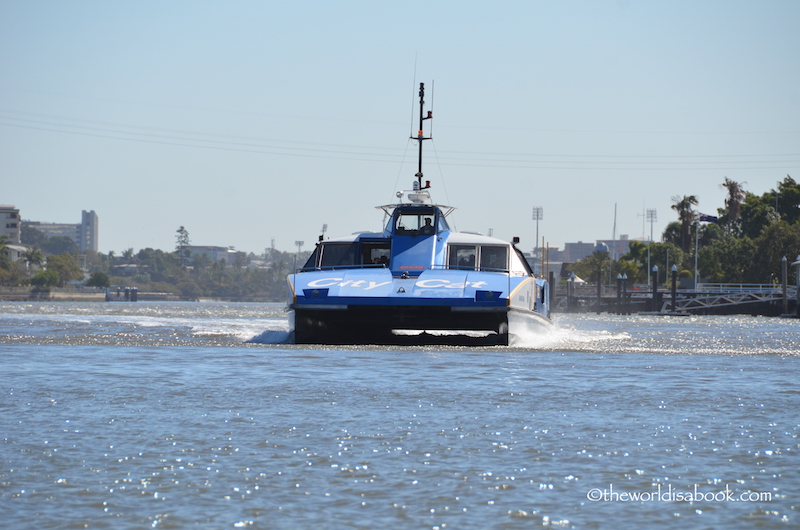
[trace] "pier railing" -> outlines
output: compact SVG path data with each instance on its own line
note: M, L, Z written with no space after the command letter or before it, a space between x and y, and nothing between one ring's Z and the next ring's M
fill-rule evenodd
M782 286L774 284L722 283L698 283L696 291L704 293L759 293L763 294L782 293ZM787 292L792 294L796 293L796 286L787 286Z

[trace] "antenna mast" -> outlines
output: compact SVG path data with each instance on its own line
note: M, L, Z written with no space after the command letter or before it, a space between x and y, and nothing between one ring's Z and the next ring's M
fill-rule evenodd
M417 182L420 190L430 188L430 182L427 180L423 187L422 157L423 145L423 140L429 140L432 138L424 136L423 121L432 118L432 111L428 111L426 117L424 114L424 83L420 83L419 95L420 99L420 113L418 133L416 137L411 137L411 139L415 139L419 141L418 171L416 174Z

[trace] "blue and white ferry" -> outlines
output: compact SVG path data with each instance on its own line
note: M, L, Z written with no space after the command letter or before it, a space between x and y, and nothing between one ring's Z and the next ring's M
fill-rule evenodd
M411 190L398 192L398 203L377 207L386 213L388 222L381 233L360 233L345 237L320 240L306 264L288 277L290 322L296 344L422 344L501 345L513 344L516 338L550 328L549 283L535 277L525 258L513 243L476 234L452 231L446 218L456 208L432 203L429 181L423 185L422 150L424 121L433 117L431 111L424 117L424 84L420 83L420 118L418 135L412 138L419 142L419 168Z

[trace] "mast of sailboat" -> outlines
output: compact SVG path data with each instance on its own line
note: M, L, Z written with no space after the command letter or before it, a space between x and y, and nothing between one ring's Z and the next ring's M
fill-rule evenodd
M426 181L425 186L423 186L422 158L423 142L425 140L429 140L432 138L424 136L423 121L432 118L432 111L428 111L426 117L424 111L424 83L420 83L419 93L420 101L420 110L418 136L411 138L418 140L419 144L418 165L418 171L415 175L418 181L419 189L425 189L430 188L430 182Z

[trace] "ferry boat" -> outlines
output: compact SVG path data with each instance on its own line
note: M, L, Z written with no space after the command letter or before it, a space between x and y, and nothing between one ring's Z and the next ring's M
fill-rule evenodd
M321 236L313 253L303 267L288 276L289 296L288 305L290 326L296 344L415 344L504 345L513 344L517 338L548 329L551 325L548 282L536 278L520 250L516 248L517 238L511 243L496 238L451 230L447 218L455 208L432 203L429 180L423 183L422 147L425 137L423 123L432 118L432 112L424 113L424 83L420 83L419 94L420 101L419 132L413 139L419 142L418 170L411 190L397 192L397 203L377 207L385 212L388 221L382 232L367 232L339 238L325 239Z

